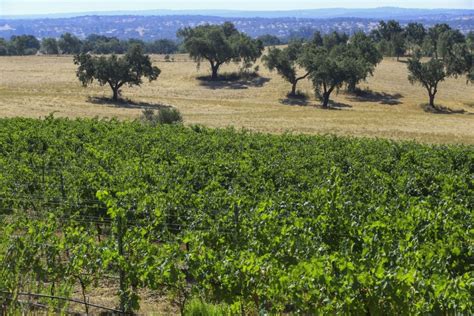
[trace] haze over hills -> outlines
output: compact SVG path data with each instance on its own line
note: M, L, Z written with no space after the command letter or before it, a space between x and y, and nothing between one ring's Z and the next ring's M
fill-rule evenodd
M354 9L342 8L320 9L296 10L262 11L228 10L147 10L125 11L99 11L67 13L27 15L4 15L0 14L0 18L5 19L21 19L60 18L66 18L90 15L110 16L125 15L152 16L166 16L171 15L175 16L190 15L225 17L251 17L274 18L288 17L321 19L330 18L350 17L357 18L369 18L386 19L391 18L396 19L400 18L404 19L411 18L440 18L473 17L474 13L474 9L418 9L391 7L381 7L379 8L366 8Z
M162 38L175 39L177 30L183 27L208 23L215 24L231 21L241 30L252 36L267 34L275 35L282 38L304 35L318 30L324 33L334 30L350 33L358 30L369 31L377 26L378 20L396 19L405 24L412 21L421 22L428 26L438 23L447 23L465 33L474 29L474 10L456 9L410 9L385 7L370 9L346 9L342 8L286 11L243 11L221 10L189 10L177 11L171 10L123 11L74 13L28 16L0 16L0 37L8 38L14 35L31 34L37 37L58 37L65 32L69 32L83 38L90 34L98 34L117 37L122 39L131 38L139 38L145 40L152 40Z

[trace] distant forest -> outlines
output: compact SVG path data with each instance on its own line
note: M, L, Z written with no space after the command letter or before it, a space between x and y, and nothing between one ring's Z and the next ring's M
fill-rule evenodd
M14 35L9 39L0 38L0 56L11 55L25 55L44 54L51 55L89 53L98 54L122 54L128 51L132 46L137 45L142 47L143 52L151 54L170 54L187 52L180 39L161 39L150 41L145 41L139 38L123 39L113 36L90 34L84 40L69 32L62 34L57 38L53 37L45 37L40 39L33 35ZM445 23L436 24L428 29L421 23L409 23L404 26L394 19L387 21L379 21L376 25L368 34L371 40L375 43L378 50L383 56L399 57L412 54L415 50L426 56L444 55L454 43L465 43L470 51L474 52L474 30L464 34L458 29L453 28ZM309 29L304 32L295 33L288 37L283 39L271 34L267 34L256 37L263 46L274 46L297 41L313 41L315 34L325 34L322 32ZM337 30L328 33L344 36L349 37L350 33Z
M153 16L121 15L110 16L91 15L66 18L9 19L0 19L0 38L8 39L12 36L27 35L32 35L39 39L48 37L57 38L66 33L70 33L83 40L89 35L94 34L117 38L121 40L127 40L133 38L149 42L161 39L167 39L176 40L176 33L181 28L207 24L222 24L227 21L233 23L239 31L243 32L254 38L267 34L278 37L281 41L287 41L291 38L309 37L316 31L326 34L335 31L350 34L360 31L367 33L378 27L379 20L388 20L393 18L367 17L307 18L301 17L275 17L271 18L249 17L232 17L175 15ZM461 33L465 34L474 29L474 14L468 12L466 14L452 15L419 16L413 15L396 19L403 27L412 22L421 23L428 28L436 24L447 23L452 29L458 29Z

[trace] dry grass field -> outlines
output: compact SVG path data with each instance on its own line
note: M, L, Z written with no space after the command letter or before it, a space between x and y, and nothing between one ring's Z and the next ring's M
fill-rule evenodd
M415 140L430 143L457 143L474 144L474 85L466 85L465 78L449 79L441 84L436 102L454 110L466 110L461 114L438 114L426 113L420 105L427 102L427 96L423 87L409 85L405 63L386 58L377 68L374 76L361 86L370 88L374 92L369 98L358 98L341 92L333 97L337 109L331 110L320 109L309 81L302 82L299 88L311 97L304 105L287 104L285 96L290 87L282 78L260 66L261 77L250 81L217 82L213 83L197 80L196 77L209 74L207 64L202 64L200 69L184 55L176 55L176 62L164 62L163 56L153 56L154 63L163 70L160 78L152 83L145 82L141 87L123 88L123 97L133 100L136 105L113 105L92 101L96 97L107 97L112 94L109 88L96 85L83 89L75 75L75 67L70 56L51 57L47 56L12 57L0 57L0 117L22 116L29 117L43 117L53 112L57 116L80 117L116 117L120 119L134 119L140 116L144 106L162 104L174 105L181 111L187 124L202 124L213 127L231 126L264 132L278 133L291 132L316 134L327 133L333 134ZM237 70L237 65L231 64L222 68L223 73Z

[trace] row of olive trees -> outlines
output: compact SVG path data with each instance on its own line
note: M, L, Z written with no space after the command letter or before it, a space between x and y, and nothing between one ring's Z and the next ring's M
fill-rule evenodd
M349 91L354 91L357 84L372 74L376 66L382 59L382 53L377 48L377 43L372 36L368 36L363 33L357 33L350 38L346 35L335 33L323 36L316 32L313 39L306 43L299 41L290 42L286 48L271 48L267 55L263 57L263 61L270 70L275 70L292 85L291 91L288 96L293 97L297 96L297 83L301 80L307 78L311 79L318 94L321 98L323 107L327 108L330 96L332 92L346 85ZM442 54L435 54L426 62L422 61L423 53L420 49L415 49L412 56L408 61L409 78L410 83L419 83L427 90L429 98L429 106L436 108L434 101L438 88L438 83L449 77L456 77L467 75L467 81L474 81L473 55L474 51L469 40L463 40L446 42L439 40L437 45L442 42ZM445 38L447 33L439 32L440 24L428 30L430 34L438 34L439 38ZM436 36L432 35L433 41L435 43Z
M245 65L253 64L261 55L264 47L260 40L255 40L237 30L232 23L225 23L221 25L205 25L194 28L186 28L179 31L178 35L183 38L183 44L193 59L200 64L204 59L209 62L212 73L211 80L217 80L220 66L230 62L241 62ZM152 65L150 58L143 53L143 47L139 45L133 45L124 56L120 57L114 54L108 57L104 56L94 56L88 53L82 53L75 56L74 61L78 66L77 75L82 84L86 86L90 84L95 80L101 85L109 85L113 92L113 100L118 101L121 87L125 85L141 85L143 76L151 81L157 79L161 71Z
M275 70L292 85L289 97L297 96L297 83L306 78L311 80L324 108L328 108L331 94L345 85L351 92L356 89L357 84L373 74L375 67L382 59L382 55L377 48L377 43L372 37L360 32L351 37L335 32L323 36L317 31L310 42L294 41L284 48L270 48L267 55L263 57L264 64L271 70ZM241 62L245 65L251 64L261 57L263 50L263 44L238 31L232 23L225 23L221 25L204 25L193 28L186 28L179 31L178 36L183 40L183 45L190 56L199 64L204 61L208 62L212 73L211 80L218 79L219 69L224 64L232 62ZM161 70L151 65L150 57L144 55L140 45L136 45L124 56L99 57L84 53L75 57L75 63L79 66L77 76L84 85L88 85L95 79L102 85L108 84L113 92L113 99L118 100L120 89L123 85L140 85L143 77L147 77L150 81L158 79ZM473 54L466 41L462 42L454 42L446 51L442 59L434 55L428 63L421 60L421 51L417 50L408 62L409 80L413 83L419 83L427 89L431 106L435 108L434 99L438 89L438 83L448 77L467 74L468 80L473 81Z
M321 97L323 107L327 108L331 93L346 84L351 91L355 90L358 83L364 80L373 73L376 65L382 60L382 56L376 48L374 43L368 36L361 32L356 34L350 38L345 34L333 33L323 36L318 31L310 42L304 43L300 41L294 41L284 48L271 48L263 60L266 65L271 71L275 70L292 85L291 91L287 96L292 97L297 97L297 85L299 81L309 77L312 81L317 93Z

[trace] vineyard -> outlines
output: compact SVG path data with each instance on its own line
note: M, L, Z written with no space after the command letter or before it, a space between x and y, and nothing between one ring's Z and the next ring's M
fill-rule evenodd
M51 116L43 120L20 118L0 120L0 307L5 314L38 309L64 313L73 311L89 314L108 311L95 306L92 292L106 283L116 283L117 306L106 306L110 312L139 313L143 290L166 299L182 314L191 314L188 307L197 300L220 308L222 313L247 315L270 314L308 314L401 315L414 314L457 315L474 313L474 226L474 147L459 145L423 145L411 142L329 136L271 135L224 129L211 129L199 126L150 126L141 122L91 119L56 119ZM70 299L91 304L73 304Z

